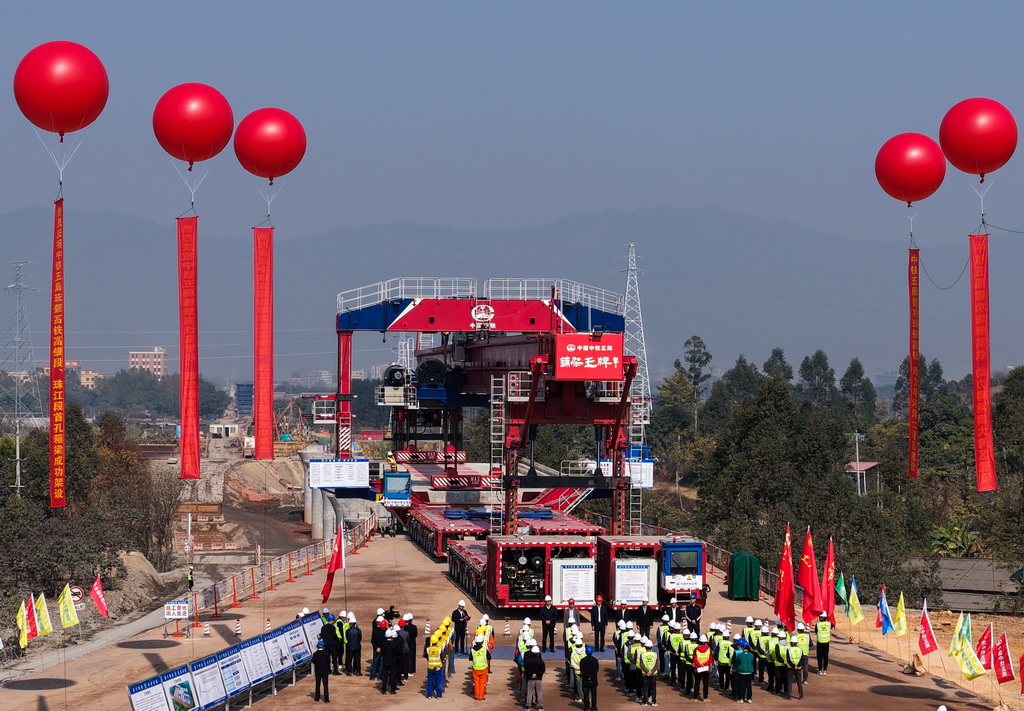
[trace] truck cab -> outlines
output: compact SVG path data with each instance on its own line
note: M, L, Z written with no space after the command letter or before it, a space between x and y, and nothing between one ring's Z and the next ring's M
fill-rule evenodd
M659 551L659 583L662 594L668 597L688 598L691 593L696 593L699 604L704 605L710 588L706 583L706 555L704 543L698 539L680 536L664 540Z

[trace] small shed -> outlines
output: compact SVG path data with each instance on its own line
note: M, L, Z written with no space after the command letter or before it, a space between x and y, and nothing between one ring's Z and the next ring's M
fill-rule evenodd
M755 601L759 599L760 587L760 573L761 567L759 559L750 552L736 552L731 555L728 573L728 597L732 600L750 600Z
M878 462L858 461L860 462L847 462L845 469L846 475L854 482L858 496L863 496L869 492L879 490Z

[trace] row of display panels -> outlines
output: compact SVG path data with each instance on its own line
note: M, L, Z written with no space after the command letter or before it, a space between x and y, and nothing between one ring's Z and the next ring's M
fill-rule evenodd
M300 665L308 662L319 638L322 622L318 614L311 614L288 624L196 661L127 687L133 711L198 711L224 705L226 701Z

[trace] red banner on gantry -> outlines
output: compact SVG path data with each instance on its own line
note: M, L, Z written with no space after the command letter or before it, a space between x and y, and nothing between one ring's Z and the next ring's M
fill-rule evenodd
M65 383L64 276L64 249L63 198L55 201L53 236L51 298L49 422L50 432L49 450L50 460L50 508L67 506L66 483Z
M254 368L253 413L255 436L254 458L258 460L270 460L274 458L274 384L273 380L274 368L273 341L274 330L273 309L274 303L273 280L273 227L253 228L254 244Z
M908 477L917 479L919 471L919 432L920 328L919 301L920 292L919 271L919 249L909 249L908 276L909 304L910 321L909 326L910 344L909 348L908 389Z
M978 492L996 490L997 486L992 429L990 375L990 335L988 246L986 234L970 235L970 270L973 394L976 476L976 487Z
M197 256L197 216L177 218L179 298L180 408L180 479L200 479L200 437L198 392L199 388Z

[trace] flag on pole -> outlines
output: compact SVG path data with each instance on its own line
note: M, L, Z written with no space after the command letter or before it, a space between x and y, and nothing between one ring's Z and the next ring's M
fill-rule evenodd
M805 536L804 546L798 569L796 582L804 589L802 612L802 618L805 623L809 623L817 619L823 610L820 599L821 595L812 538L811 530L808 526ZM786 626L790 629L794 629L794 626Z
M28 600L26 602L26 627L28 640L38 636L38 629L35 612L35 605L33 597L30 592Z
M834 553L833 541L830 536L828 543L827 552L823 570L822 579L820 587L820 600L822 611L827 613L829 621L834 625L835 621L836 587ZM842 595L845 599L845 590Z
M66 584L59 596L58 601L62 626L65 628L79 624L79 622L71 595L69 584Z
M884 586L883 587L878 605L878 612L881 623L882 636L894 631L895 628L890 609L887 602L886 593Z
M985 670L977 656L973 647L969 644L963 644L959 647L956 658L962 672L967 680L972 680L985 674Z
M841 572L835 586L835 594L843 601L845 614L849 618L849 605L845 583L844 574Z
M961 644L968 646L973 648L974 644L973 645L972 627L971 614L969 611L965 617L965 621L960 631L961 639Z
M925 598L923 605L921 623L921 627L919 637L919 650L923 656L938 650L937 641L930 620L927 609L927 602Z
M993 649L993 667L997 682L1001 684L1011 681L1015 679L1014 669L1006 635L1007 634L1003 633Z
M23 648L27 647L28 642L27 629L27 617L24 600L22 600L16 619L19 633L19 646Z
M948 656L953 657L957 654L961 645L961 632L964 622L963 612L961 611L954 629L951 640L949 649Z
M893 627L894 635L898 637L906 635L908 630L905 606L904 596L901 590L899 598L895 617L893 619Z
M328 565L327 577L322 592L322 602L326 604L329 599L333 585L334 576L336 571L344 569L345 565L345 558L343 530L343 526L339 524L332 551L332 555Z
M109 617L108 609L105 603L105 596L98 573L92 585L89 590L89 594L96 605L99 612L103 617Z
M861 607L858 596L855 576L851 576L851 582L847 613L852 625L860 624L864 620L864 616Z
M983 668L987 670L992 670L993 638L993 629L991 623L980 638L975 648L976 655L977 655Z
M39 596L35 599L35 615L37 623L38 636L44 636L50 634L53 630L44 595L41 591Z
M881 603L885 596L886 592L886 587L883 583L877 604L876 605L876 615L875 628L883 628L883 620Z
M793 569L790 525L787 525L784 543L778 570L777 587L774 602L774 611L781 622L789 629L795 629L795 582L793 576Z

